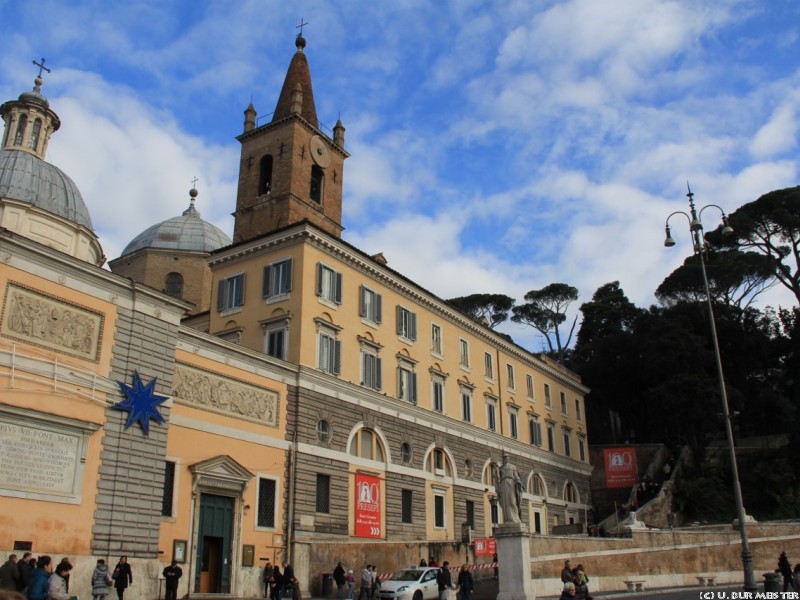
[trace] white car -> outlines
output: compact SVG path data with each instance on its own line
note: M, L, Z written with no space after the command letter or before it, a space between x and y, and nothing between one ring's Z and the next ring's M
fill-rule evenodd
M390 579L382 581L379 590L380 600L437 600L439 593L436 578L440 567L416 567L399 571Z

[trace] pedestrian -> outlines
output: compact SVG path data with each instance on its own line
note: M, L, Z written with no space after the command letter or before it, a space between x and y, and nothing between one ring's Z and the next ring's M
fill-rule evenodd
M165 581L165 600L177 600L177 592L180 578L182 577L182 568L178 565L176 560L172 560L171 564L164 569L162 574L163 574Z
M795 592L800 592L800 563L797 563L794 568L793 573L793 582Z
M573 582L573 576L571 562L570 560L565 560L563 569L562 569L560 577L562 582L563 583Z
M345 571L343 567L341 562L338 562L333 572L332 576L337 586L337 598L340 600L343 600L346 581Z
M377 569L376 565L372 565L372 579L371 596L371 600L375 598L376 595L378 595L378 591L380 587L380 580L377 573Z
M428 565L425 558L423 556L420 560L419 565L419 567L427 567Z
M19 584L19 570L17 565L18 559L17 554L10 554L7 561L0 566L0 589L12 591L17 591Z
M358 600L362 600L362 598L366 598L366 600L370 600L371 598L372 577L371 564L367 564L361 572L360 583L360 588Z
M43 555L38 558L36 567L32 573L30 582L26 592L26 598L29 600L47 600L49 593L49 578L53 571L53 566L51 556Z
M283 583L283 576L277 563L273 568L273 581L270 587L270 596L271 600L278 600L282 591Z
M778 566L778 570L783 577L784 584L783 589L784 593L788 591L790 587L794 590L794 586L792 581L793 577L792 570L786 552L782 551L779 557Z
M36 565L35 559L32 558L32 552L25 552L21 560L17 564L19 574L18 585L18 591L23 592L23 594L29 585L32 573Z
M493 555L493 559L494 568L493 566L494 579L497 580L499 579L499 563L498 556L495 552Z
M262 580L264 588L264 598L271 597L270 590L271 592L271 586L274 581L274 568L269 559L268 559L263 571L262 576Z
M570 581L564 583L562 591L559 600L574 600L576 593L575 584Z
M436 577L439 593L439 600L448 600L449 592L453 587L452 580L449 568L449 561L444 561Z
M132 584L133 580L131 567L126 556L121 556L113 572L112 577L118 600L124 600L124 593L128 586Z
M297 582L292 567L287 561L282 562L283 568L283 583L282 596L285 598L292 598L295 593L299 588L296 590L296 584Z
M575 594L576 600L589 600L588 589L588 578L585 573L581 564L578 564L573 570L573 582L575 586Z
M111 578L106 564L104 559L100 558L97 562L91 578L92 592L93 600L104 600L109 593L109 589L113 582Z
M356 579L354 573L352 569L349 569L346 575L346 580L348 588L348 600L355 600L354 591Z
M64 556L54 570L57 574L60 567L67 567L61 570L65 575L63 576L65 581L66 587L66 592L69 593L70 573L73 567L69 558Z
M471 593L474 587L473 577L471 573L468 569L468 566L465 562L462 566L457 579L457 584L460 595L460 600L470 600Z
M439 567L439 565L435 558L431 556L428 560L428 566L431 567Z
M68 579L69 573L72 568L70 562L63 560L55 567L55 572L50 575L48 585L49 589L48 596L48 600L69 600L70 598L68 591Z

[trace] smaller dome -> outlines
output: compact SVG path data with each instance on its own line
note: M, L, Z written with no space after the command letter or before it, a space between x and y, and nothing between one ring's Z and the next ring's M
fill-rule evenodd
M92 225L89 212L75 183L63 171L29 152L3 148L0 152L0 198L7 198L22 201L92 230Z
M198 193L194 189L190 192L191 198L190 207L179 216L169 219L148 228L133 239L124 249L121 256L125 256L144 249L159 249L201 252L211 252L231 244L230 238L220 229L202 219L200 213L194 206L194 200Z

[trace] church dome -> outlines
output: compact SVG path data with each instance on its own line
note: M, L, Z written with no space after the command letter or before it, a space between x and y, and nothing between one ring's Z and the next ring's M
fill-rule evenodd
M0 197L24 202L92 230L90 214L76 185L71 178L58 168L27 151L10 149L0 149Z
M194 207L194 201L198 191L194 189L190 191L191 200L189 208L180 216L169 219L148 228L133 239L125 248L122 253L122 257L144 249L159 249L200 252L211 252L231 244L231 240L222 230L202 219L200 212Z

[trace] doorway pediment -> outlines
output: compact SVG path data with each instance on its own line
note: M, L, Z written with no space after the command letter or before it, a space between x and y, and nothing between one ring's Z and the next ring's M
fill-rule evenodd
M225 455L220 455L194 464L188 467L193 474L195 486L198 487L232 491L243 493L248 483L255 475L229 456Z

